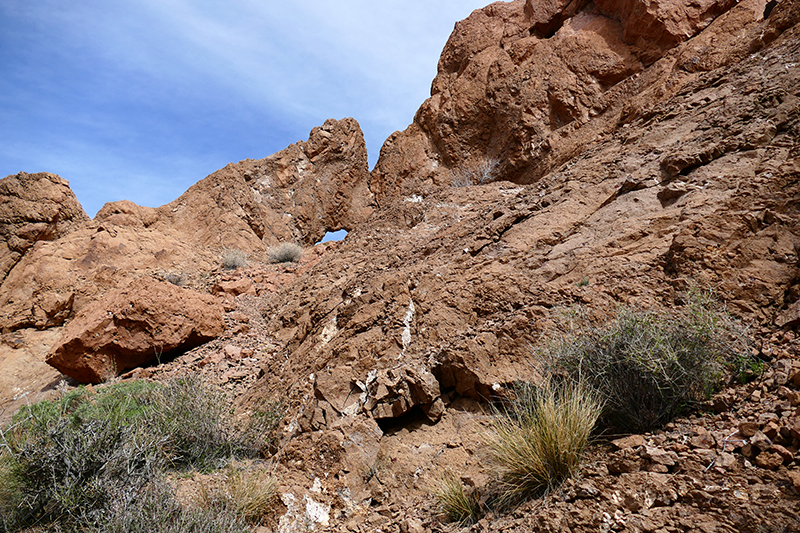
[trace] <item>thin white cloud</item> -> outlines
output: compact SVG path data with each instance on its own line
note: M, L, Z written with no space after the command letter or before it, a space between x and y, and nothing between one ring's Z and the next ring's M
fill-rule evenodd
M40 0L4 0L0 8L0 59L5 76L0 82L0 115L12 118L0 127L0 173L4 175L21 170L66 173L77 191L97 189L97 197L116 199L117 191L129 189L128 199L148 206L171 201L188 187L183 178L173 179L179 165L163 164L170 161L195 161L201 165L215 165L190 178L191 183L232 160L263 157L307 136L309 130L329 118L356 117L364 130L372 163L376 161L380 145L395 130L405 128L428 93L441 49L455 22L489 2L468 0L342 1L299 0L291 2L249 0L213 1L165 0L133 0L128 2ZM129 168L130 175L159 182L146 197L128 179L105 176L100 160L119 166L119 177ZM92 215L103 203L79 197Z

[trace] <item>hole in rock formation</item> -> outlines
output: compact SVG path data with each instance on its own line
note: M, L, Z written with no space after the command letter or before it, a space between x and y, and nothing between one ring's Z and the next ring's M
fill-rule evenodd
M328 231L325 235L320 242L323 243L331 241L341 241L346 237L348 233L345 229L335 231Z
M386 435L391 435L403 429L407 429L409 431L413 431L425 425L431 426L432 424L420 406L416 405L399 417L378 419L376 421L382 432Z
M763 18L765 19L769 17L771 13L778 3L777 0L772 0L768 2L767 1L763 14Z

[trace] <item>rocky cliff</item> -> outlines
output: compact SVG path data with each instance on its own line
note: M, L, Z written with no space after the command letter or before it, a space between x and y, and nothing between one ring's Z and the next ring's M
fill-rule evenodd
M218 338L162 364L125 373L125 377L167 378L193 371L233 393L244 408L264 399L283 401L289 407L275 461L285 505L281 532L310 523L333 530L441 530L426 493L444 469L455 467L466 484L481 485L487 478L476 437L487 423L481 404L518 380L536 377L529 346L548 334L563 310L579 306L591 320L603 321L621 304L664 310L681 306L684 291L694 286L713 291L733 314L751 324L752 339L770 368L761 382L724 390L717 414L677 422L665 431L595 449L584 479L530 508L473 526L476 531L720 530L795 531L800 477L798 473L800 357L800 96L800 2L751 0L648 1L517 0L492 4L458 23L442 54L431 94L407 129L390 136L371 175L355 121L328 121L308 139L263 160L234 163L202 180L174 203L153 210L124 202L107 205L92 222L74 213L62 231L14 256L0 291L5 344L0 364L38 342L38 356L83 335L74 324L115 311L121 289L136 277L185 274L188 290L217 293L225 307L225 330ZM781 437L790 456L758 461L727 442L744 423ZM344 242L309 248L298 264L270 265L258 259L264 247L283 240L313 245L327 229L351 229ZM249 267L225 274L219 270L218 253L234 246L255 255ZM61 340L39 336L29 328L58 328L86 307ZM292 505L305 498L329 512L311 518ZM21 223L7 223L2 235L21 235Z
M306 245L318 242L327 231L352 228L366 219L374 203L368 187L370 178L363 135L355 119L331 120L311 132L310 138L266 158L233 163L201 180L174 202L158 208L141 207L127 201L106 204L92 221L86 216L64 179L45 174L8 176L1 181L3 250L0 292L0 330L7 332L30 327L41 328L57 326L105 293L143 275L167 276L175 273L199 283L204 274L218 267L224 249L238 249L255 257L279 242L296 242Z

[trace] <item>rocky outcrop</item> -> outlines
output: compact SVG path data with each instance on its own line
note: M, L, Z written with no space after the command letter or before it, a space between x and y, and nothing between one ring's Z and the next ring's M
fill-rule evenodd
M575 316L594 323L608 319L622 305L658 310L683 308L691 288L713 291L732 314L748 322L764 376L748 384L729 384L697 417L676 421L656 434L638 435L596 447L580 478L521 511L479 522L474 531L619 530L747 529L765 524L796 524L800 398L798 322L800 295L800 32L800 1L597 2L519 0L491 5L458 25L446 48L432 92L409 129L388 139L372 177L346 164L346 153L359 160L359 139L345 123L327 123L309 139L267 159L237 163L206 178L175 203L154 210L119 202L106 207L89 233L71 232L57 242L37 245L59 261L38 263L26 256L11 275L26 274L36 287L60 287L52 271L80 272L72 300L53 298L47 309L79 308L98 294L80 283L112 287L155 268L174 268L191 256L199 273L214 269L210 248L234 245L254 254L266 243L287 239L312 243L323 227L352 229L344 242L307 249L298 265L257 264L202 279L228 312L223 336L153 368L132 370L124 376L165 379L193 372L231 393L246 410L278 399L287 409L273 465L287 512L278 522L294 525L324 523L335 530L441 530L429 491L449 468L469 487L491 486L480 437L487 429L487 401L507 399L512 383L537 380L542 347ZM337 204L347 191L312 199L299 190L324 191L323 162L345 175L353 191L368 184L379 205L365 223L354 223L373 209L370 193ZM44 293L18 291L0 311L8 316L29 316ZM104 338L107 304L95 314L99 338ZM147 258L157 241L163 250ZM92 376L110 372L102 364ZM137 308L131 297L118 302Z
M629 100L614 120L629 120L608 133L581 145L571 160L528 185L500 182L468 187L440 187L408 174L408 186L383 196L380 214L350 233L346 241L305 275L264 303L265 326L292 357L269 362L261 381L263 390L283 390L320 429L341 413L325 391L289 377L347 370L345 397L373 396L367 415L383 420L405 416L408 406L433 404L414 400L404 380L393 375L379 394L366 386L370 374L385 376L405 365L421 365L437 380L441 398L450 395L480 399L500 394L515 380L536 377L530 345L547 333L562 313L576 303L594 320L601 320L622 303L656 309L681 305L682 293L692 286L712 289L734 314L762 324L792 327L800 294L800 222L797 156L800 120L796 86L800 86L800 40L791 28L760 53L738 56L747 40L728 49L726 59L704 58L716 67L691 73L682 68L662 72L666 64L657 62L643 70L639 79L670 82L669 99ZM672 50L667 60L672 66L696 55L699 44L725 34L749 16L746 34L769 33L781 5L763 22L757 3L741 2L692 39ZM487 12L513 8L513 3L492 5ZM507 106L526 103L521 96ZM641 86L642 95L657 88Z
M327 120L323 126L313 129L307 142L299 142L267 158L231 164L197 183L177 200L159 208L142 207L125 200L104 205L92 222L84 215L64 180L52 175L20 175L0 180L6 195L0 214L10 221L2 226L4 241L0 241L0 259L8 270L0 279L0 331L59 326L92 301L142 275L178 276L200 289L208 273L218 268L225 249L239 249L257 259L268 247L279 242L316 243L328 230L351 229L369 216L373 209L366 150L362 133L355 119ZM21 256L37 239L41 244Z
M429 184L450 184L454 179L490 162L497 163L489 180L498 179L531 184L584 150L589 143L600 141L647 108L666 101L688 81L688 73L711 70L760 49L773 24L764 20L765 0L705 0L688 4L671 0L621 2L604 0L593 3L578 0L516 1L489 5L458 24L443 50L430 98L418 110L412 126L391 136L384 145L373 175L373 191L382 203L387 196L420 192ZM675 46L701 33L694 44L675 53ZM785 9L786 1L775 10Z
M28 251L39 241L55 241L89 219L75 197L67 181L55 175L46 173L29 174L23 172L0 179L0 284Z
M331 119L311 131L308 141L296 143L264 159L243 161L229 165L197 183L178 199L158 209L153 227L166 232L178 229L194 242L203 245L255 250L281 242L296 242L306 245L317 243L327 231L353 228L368 217L374 204L368 187L370 178L365 141L357 121L348 118L339 121Z
M99 383L111 378L128 369L151 362L169 358L178 350L186 350L220 335L224 326L222 305L213 297L145 277L136 280L126 287L109 293L104 298L89 305L65 328L60 339L53 347L47 357L47 363L69 376L83 383Z

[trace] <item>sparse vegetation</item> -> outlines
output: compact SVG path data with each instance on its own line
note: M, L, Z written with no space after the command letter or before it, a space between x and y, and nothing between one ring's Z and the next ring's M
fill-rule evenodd
M440 508L442 516L449 522L454 522L463 526L469 525L478 521L482 515L480 503L480 495L476 488L467 489L454 473L447 471L439 480L437 485L432 492Z
M181 288L185 284L186 278L184 274L180 273L169 273L164 276L165 281L166 281Z
M110 517L106 519L98 526L90 530L99 533L143 533L157 531L161 533L249 533L251 529L243 518L232 509L215 507L195 509L183 509L176 500L173 488L163 478L150 483L127 505L116 504L109 513Z
M270 248L268 252L268 261L273 264L292 262L298 262L301 256L302 256L303 250L299 245L292 243L283 243Z
M473 166L457 170L454 174L454 178L452 182L452 187L466 187L478 184L488 183L497 179L497 172L499 165L499 160L495 159L484 159Z
M196 503L199 509L218 509L222 511L231 512L251 523L259 523L271 512L276 496L276 479L268 473L261 470L234 468L229 468L223 483L202 484Z
M245 267L247 264L248 257L246 253L238 249L226 249L223 250L221 258L221 263L224 270L235 270L241 267Z
M557 383L553 380L544 380L539 387L528 384L519 384L514 391L514 397L494 419L493 430L484 437L493 466L499 477L497 504L502 507L548 491L556 487L574 473L602 410L602 401L594 391L580 382L567 380Z
M623 309L611 323L599 327L581 326L560 342L548 347L539 356L550 360L553 372L584 380L602 396L606 406L602 418L605 425L618 432L642 432L659 427L706 399L724 383L728 372L742 372L732 366L750 367L738 361L750 359L746 352L746 342L726 315L714 312L709 298L694 295L681 313L670 314Z
M15 531L33 526L69 530L147 531L154 521L137 522L130 509L166 514L160 506L166 499L152 494L168 490L160 481L168 468L210 468L222 465L233 457L253 457L261 453L281 414L274 406L268 406L261 412L240 423L233 423L233 412L222 396L207 388L195 376L162 385L138 381L101 388L96 392L80 387L55 400L41 402L19 410L0 436L0 531ZM163 531L185 531L186 520L206 520L199 516L170 513L172 519ZM208 528L191 526L191 531L234 531L226 526L222 529L209 523ZM151 495L160 504L155 506L147 504Z

